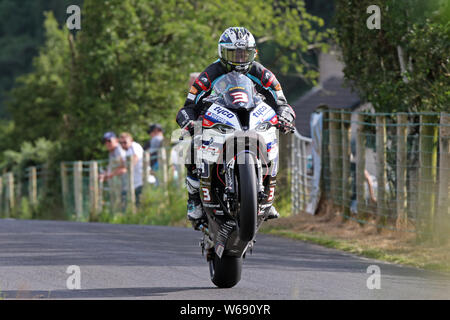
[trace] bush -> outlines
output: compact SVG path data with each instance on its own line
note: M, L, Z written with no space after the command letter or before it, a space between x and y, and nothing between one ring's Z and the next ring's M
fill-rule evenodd
M150 186L143 190L141 197L141 202L136 213L132 212L131 208L128 208L125 213L110 213L103 211L99 216L98 222L133 224L162 225L168 225L187 226L186 214L187 192L184 188L171 183L168 188Z

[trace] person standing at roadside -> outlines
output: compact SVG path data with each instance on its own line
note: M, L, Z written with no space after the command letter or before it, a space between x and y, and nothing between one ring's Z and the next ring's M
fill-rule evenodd
M151 138L148 144L146 144L146 148L150 153L150 163L152 171L159 171L158 154L159 149L163 147L164 138L163 134L163 130L160 124L152 124L147 131Z
M132 134L126 132L120 133L119 142L125 152L126 157L132 161L134 172L133 178L134 184L133 189L135 193L136 205L139 205L139 199L142 192L143 180L143 159L144 151L141 145L133 140Z
M116 136L114 132L108 132L104 134L103 139L102 140L105 146L109 153L109 159L107 171L99 175L99 179L102 181L106 181L111 179L116 176L122 176L126 173L125 156L125 152L120 145Z
M126 154L120 145L117 137L114 132L106 132L103 136L102 141L109 153L108 166L106 172L100 173L99 178L100 182L109 181L110 190L112 190L111 201L113 208L115 208L118 200L120 198L122 210L126 207ZM121 179L114 179L114 177L118 177ZM125 198L124 195L124 190L125 192Z

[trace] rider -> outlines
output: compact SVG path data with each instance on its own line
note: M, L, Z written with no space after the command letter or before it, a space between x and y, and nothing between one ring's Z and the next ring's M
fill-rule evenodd
M280 131L285 133L292 132L294 127L295 113L291 106L287 103L280 84L274 74L255 60L257 53L255 38L246 28L238 27L230 27L225 30L221 36L218 45L218 51L219 59L207 67L197 78L192 85L184 105L177 114L176 120L179 126L193 135L194 131L194 123L201 114L205 107L202 103L203 99L209 95L214 84L220 77L229 72L235 71L244 74L256 84L256 90L265 96L265 102L274 109L278 117ZM194 172L196 164L189 164L187 168L187 176L186 181L188 192L187 217L195 225L203 216L199 190L199 180ZM268 219L280 216L272 205L269 212Z

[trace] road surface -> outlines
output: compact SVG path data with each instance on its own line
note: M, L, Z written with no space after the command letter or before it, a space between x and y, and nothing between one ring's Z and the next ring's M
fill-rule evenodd
M446 275L370 260L316 245L267 235L258 235L253 255L248 255L243 264L242 280L232 289L218 289L210 282L208 267L198 245L200 233L186 228L47 221L2 220L0 222L0 298L15 299L183 299L191 300L204 299L258 299L450 299L450 278ZM368 289L367 282L377 285L376 279L366 271L370 265L378 265L380 272L380 289ZM77 286L73 269L66 273L69 266L79 266L79 290L69 290L67 285Z

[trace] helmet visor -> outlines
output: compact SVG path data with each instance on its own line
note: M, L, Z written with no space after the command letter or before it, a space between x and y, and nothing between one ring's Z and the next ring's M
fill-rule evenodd
M222 58L229 63L238 65L241 64L247 64L253 62L255 57L256 52L255 48L245 48L247 49L239 48L222 48Z

